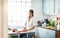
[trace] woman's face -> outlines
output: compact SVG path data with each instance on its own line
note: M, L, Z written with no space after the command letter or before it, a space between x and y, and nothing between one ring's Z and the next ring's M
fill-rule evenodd
M33 17L32 16L32 13L30 11L29 13L29 18Z

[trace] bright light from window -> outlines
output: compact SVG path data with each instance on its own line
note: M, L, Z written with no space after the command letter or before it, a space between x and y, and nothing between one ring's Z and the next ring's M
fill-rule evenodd
M31 8L31 0L8 0L8 25L14 28L17 27L19 27L24 26L28 13L28 12Z

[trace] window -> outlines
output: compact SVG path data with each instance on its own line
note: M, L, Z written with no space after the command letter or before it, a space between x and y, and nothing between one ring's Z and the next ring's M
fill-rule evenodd
M19 27L20 27L24 26L28 13L28 12L31 8L31 0L8 0L8 25L14 28Z

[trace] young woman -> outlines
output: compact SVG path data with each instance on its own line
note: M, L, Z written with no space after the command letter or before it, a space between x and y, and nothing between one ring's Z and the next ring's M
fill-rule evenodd
M29 15L27 20L26 21L25 26L23 31L29 31L28 36L28 38L30 38L34 37L35 38L35 28L34 17L34 12L31 8L31 10L29 10ZM19 38L23 38L23 37L27 38L26 35L27 34L21 34L21 37Z
M23 28L27 31L33 31L34 27L35 29L34 18L34 12L31 8L31 10L29 10L29 15L27 20L25 24L25 28Z
M24 27L25 30L31 32L28 34L28 38L30 37L31 38L35 36L35 24L34 20L35 22L34 17L34 12L31 8L31 10L29 10L29 15L27 20L25 24L25 29Z

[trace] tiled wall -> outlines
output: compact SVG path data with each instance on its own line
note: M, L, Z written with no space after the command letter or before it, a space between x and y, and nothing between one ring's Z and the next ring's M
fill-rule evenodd
M43 15L42 10L42 0L32 0L32 8L34 11L35 18L36 22L39 20L43 20L41 19L47 18L46 15Z
M51 15L51 17L50 15L48 19L53 19L51 20L56 21L56 17L60 17L60 15Z

